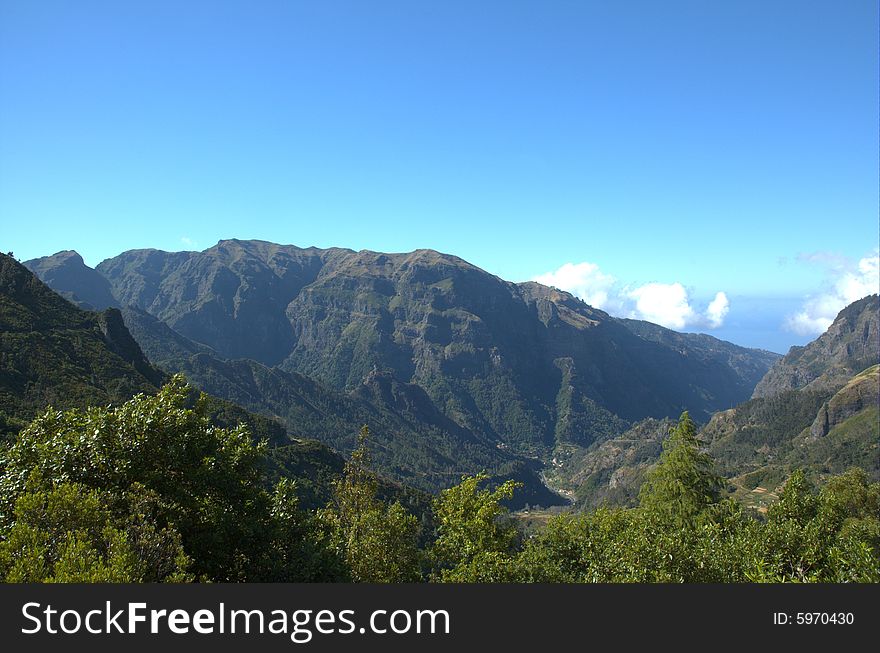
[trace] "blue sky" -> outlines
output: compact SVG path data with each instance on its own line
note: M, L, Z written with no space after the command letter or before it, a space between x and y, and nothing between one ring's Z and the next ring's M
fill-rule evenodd
M0 247L25 259L74 248L92 265L129 248L205 249L221 238L258 238L285 243L401 252L424 247L454 253L508 280L552 276L584 294L604 288L607 309L779 351L809 340L854 288L875 288L878 229L878 8L874 0L692 2L428 1L67 2L0 0ZM565 263L573 264L587 276L557 274Z

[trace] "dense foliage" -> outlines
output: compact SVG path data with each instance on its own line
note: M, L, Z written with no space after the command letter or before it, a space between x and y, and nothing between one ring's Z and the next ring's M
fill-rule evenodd
M312 564L324 555L320 541L310 541L309 515L298 510L294 493L283 483L272 494L264 488L262 475L265 444L254 444L246 427L220 428L209 422L205 400L188 409L189 391L181 377L175 377L155 396L139 395L119 407L100 407L62 412L50 409L35 419L3 454L0 481L0 571L9 579L89 578L136 581L181 579L184 573L196 579L227 581L287 579L314 580L325 578L333 564Z
M666 441L659 463L649 470L636 507L559 515L528 539L519 531L504 504L518 488L514 481L493 485L485 474L470 476L436 496L430 518L418 518L399 501L383 501L380 481L370 469L371 434L364 427L352 457L334 478L326 505L313 511L301 508L296 482L284 476L268 486L266 444L255 444L245 427L225 428L210 423L204 400L192 404L183 378L175 377L155 396L139 395L121 406L43 412L3 452L0 470L0 577L9 582L288 581L455 582L880 582L880 484L870 483L864 471L854 469L831 479L817 491L802 472L791 474L777 503L762 517L721 494L722 484L686 413Z
M418 547L418 520L406 511L398 501L388 506L377 497L378 482L373 472L369 469L370 459L368 444L369 430L365 425L361 430L358 446L345 466L344 475L333 483L333 498L328 507L318 513L320 519L329 530L331 538L346 561L351 579L356 582L388 583L393 582L414 582L420 579L420 553Z
M639 507L632 509L601 509L579 516L563 515L550 522L545 529L527 543L509 571L512 580L544 582L880 582L880 483L870 484L863 470L855 469L832 479L817 493L800 471L791 475L780 498L764 518L748 512L733 499L721 499L711 461L700 449L686 414L666 443L660 463L652 470L642 490Z

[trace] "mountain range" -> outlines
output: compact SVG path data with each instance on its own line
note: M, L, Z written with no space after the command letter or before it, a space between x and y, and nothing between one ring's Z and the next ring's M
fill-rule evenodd
M633 504L646 470L656 461L672 420L685 409L704 426L701 435L735 491L761 503L796 465L831 474L855 463L877 476L876 364L880 358L877 296L868 297L844 309L827 333L806 347L794 347L786 356L740 347L703 334L683 334L644 321L615 318L560 290L538 284L507 282L453 256L426 249L404 254L296 247L257 241L225 240L202 252L128 251L89 269L77 252L65 251L24 264L70 302L98 312L96 320L113 327L107 347L140 353L140 369L185 374L198 388L282 426L294 442L319 441L344 455L352 449L359 426L369 424L375 462L382 475L431 493L456 482L463 475L486 469L498 480L515 478L524 484L518 503L545 506L574 501L577 505Z
M226 240L203 252L128 251L89 269L74 251L26 262L27 267L68 299L90 309L120 308L127 327L151 361L167 372L183 371L200 388L280 421L294 436L318 439L344 453L352 448L357 427L366 422L373 429L377 463L384 474L431 492L457 481L462 474L482 470L523 479L531 504L559 502L538 480L537 472L559 446L587 447L620 435L640 420L676 417L685 409L701 421L748 398L778 355L744 348L702 334L680 334L646 322L616 319L564 292L535 283L509 283L456 257L424 249L405 254L285 246L259 241Z

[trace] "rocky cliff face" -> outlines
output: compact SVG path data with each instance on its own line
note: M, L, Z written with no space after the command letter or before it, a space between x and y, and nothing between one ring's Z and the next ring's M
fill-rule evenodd
M205 252L181 252L171 253L155 250L134 250L100 263L96 270L111 283L114 296L124 306L132 305L148 312L191 339L207 344L228 358L248 358L272 365L282 361L294 344L293 330L284 310L305 285L313 281L327 260L333 259L338 250L300 249L256 241L222 241Z
M400 380L422 386L434 402L460 425L526 451L549 446L559 437L584 444L627 427L622 421L677 415L686 407L703 420L715 409L730 406L748 395L749 383L721 361L710 361L640 337L607 315L566 294L534 283L510 284L456 258L430 251L405 254L352 253L329 265L288 305L286 313L294 329L296 343L281 367L311 375L339 388L352 388L374 369L389 370Z
M829 389L839 387L854 375L880 361L880 300L877 295L871 295L853 303L842 310L827 331L805 347L793 347L788 354L775 364L755 388L753 398L768 397L790 390L803 389Z
M153 384L157 386L161 385L165 376L158 370L152 366L136 341L127 328L120 310L113 308L109 308L96 315L97 323L108 349L125 361Z
M429 250L395 254L337 249L303 249L258 241L228 240L202 252L129 251L101 263L96 270L109 282L116 303L141 309L193 341L204 344L222 358L246 358L312 377L337 390L353 393L375 372L391 375L397 383L416 385L446 419L492 445L502 444L518 452L541 456L559 440L583 445L621 433L629 423L647 417L675 417L687 408L696 419L706 420L715 410L727 408L750 396L755 378L764 372L772 360L766 353L736 347L714 339L680 338L623 323L565 293L533 283L513 284L498 278L458 258Z
M880 409L880 366L875 365L852 379L829 400L823 404L816 418L810 428L810 434L814 439L825 437L833 429L851 417L871 408Z

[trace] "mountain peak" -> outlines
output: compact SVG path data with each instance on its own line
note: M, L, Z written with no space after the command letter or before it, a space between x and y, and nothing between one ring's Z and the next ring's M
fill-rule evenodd
M817 389L835 386L844 383L852 376L877 363L880 358L880 296L873 294L854 302L841 310L830 327L815 340L803 347L792 347L787 355L777 362L757 385L753 394L755 398L772 396L788 390L807 388Z
M23 265L50 287L66 299L87 310L102 310L106 308L120 306L112 294L109 282L95 270L87 266L79 253L73 250L63 250L52 255L27 261Z
M74 250L63 250L58 252L50 257L44 257L47 258L53 258L61 262L74 265L85 265L84 260L78 252Z

